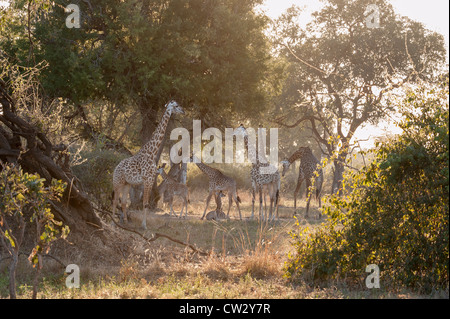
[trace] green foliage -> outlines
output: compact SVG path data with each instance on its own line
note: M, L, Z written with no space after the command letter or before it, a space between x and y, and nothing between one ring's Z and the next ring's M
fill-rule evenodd
M57 221L51 211L49 201L58 201L61 197L65 189L66 185L60 181L52 180L51 185L45 186L45 180L37 174L24 173L20 167L9 165L2 165L2 170L0 173L0 235L5 238L11 247L17 249L20 245L17 234L13 234L13 227L7 219L13 219L21 221L27 221L36 224L36 228L38 232L36 236L37 240L29 258L34 267L39 266L38 255L47 253L51 247L51 243L59 236L65 238L68 234L69 230L68 226L63 226L61 222ZM18 227L25 228L26 224Z
M375 125L387 115L395 110L390 92L403 86L407 83L416 83L421 80L433 83L438 80L438 75L446 71L444 36L426 29L423 24L398 15L391 4L384 0L326 0L321 10L313 13L313 18L304 29L299 26L302 10L294 6L275 21L275 33L274 42L280 53L288 62L283 88L279 98L278 104L283 106L281 117L276 109L275 114L277 123L290 127L302 125L312 132L313 140L320 143L329 158L339 149L339 154L334 162L333 193L341 188L342 175L344 171L344 163L349 155L350 145L355 133L363 125L369 123ZM366 26L367 15L365 11L369 5L376 5L380 15L380 28L370 28Z
M268 20L264 15L257 14L254 9L262 1L258 0L194 0L184 1L172 0L162 1L158 0L142 1L138 0L122 1L114 0L78 1L82 18L80 29L66 29L65 22L68 15L64 9L71 1L59 0L52 2L51 8L43 13L40 6L33 3L31 18L33 31L30 40L27 32L26 19L17 19L16 16L27 16L27 6L18 0L9 9L4 33L0 31L0 45L15 62L24 63L33 52L36 62L47 61L50 66L42 73L41 80L48 96L68 99L75 104L97 99L107 100L123 110L130 107L142 111L143 115L156 113L170 98L176 98L188 110L191 106L196 116L216 118L217 113L229 116L230 112L249 112L262 111L266 89L261 86L269 66L269 42L264 33Z
M82 160L81 164L73 167L72 170L77 177L82 183L89 195L91 200L101 207L110 207L112 198L110 196L113 190L112 180L114 169L125 156L109 150L101 148L101 144L90 150L81 151L80 155Z
M34 245L28 259L36 270L33 288L33 298L36 298L39 274L43 266L42 256L48 253L53 242L59 238L66 238L70 229L55 219L50 207L50 201L54 202L59 201L67 185L61 181L53 180L47 186L44 179L37 174L24 173L18 165L5 165L0 162L0 242L12 258L9 269L9 289L11 298L16 298L16 291L15 276L19 253L24 240L25 229L29 226L35 226L35 232Z
M312 281L345 280L351 283L361 283L365 275L365 267L370 264L377 264L381 270L381 285L395 287L407 287L419 291L428 293L434 289L444 289L448 287L449 255L449 194L448 148L449 138L449 129L448 88L447 83L443 89L427 91L419 88L416 93L410 93L405 101L403 112L405 120L400 124L404 131L402 135L377 147L373 152L375 156L374 161L360 171L348 173L343 182L347 194L342 197L334 195L328 197L328 203L323 210L329 217L326 227L313 234L309 234L305 231L293 235L295 252L286 266L286 276L293 278L304 278Z

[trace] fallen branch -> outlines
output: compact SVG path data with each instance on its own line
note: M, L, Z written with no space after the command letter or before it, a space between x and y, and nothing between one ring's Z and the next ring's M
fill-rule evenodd
M103 214L105 214L109 216L116 226L126 231L131 232L138 235L138 236L142 238L149 243L155 241L160 238L165 238L169 240L184 246L188 247L194 251L195 252L201 254L199 255L207 256L211 254L198 249L193 245L171 237L167 235L159 233L155 233L151 238L149 238L143 234L137 231L124 226L119 223L115 220L110 212L93 207L95 208L93 209Z
M67 267L61 260L49 254L43 254L42 257L47 257L52 259L59 263L59 264L65 268ZM0 263L13 257L9 256L3 257L5 258L0 259ZM23 252L19 252L19 255L25 255L27 258L30 254L25 253Z

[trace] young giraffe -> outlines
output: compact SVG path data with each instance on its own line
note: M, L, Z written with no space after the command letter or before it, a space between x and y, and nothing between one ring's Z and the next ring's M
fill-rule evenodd
M239 217L241 221L242 219L241 212L239 204L241 201L237 193L236 181L234 179L227 176L217 169L210 167L203 163L197 158L195 156L191 156L191 158L201 171L207 175L209 179L209 194L206 201L206 206L203 214L201 218L203 220L209 205L211 198L214 193L215 197L219 191L227 191L229 199L229 205L227 214L227 218L229 218L229 214L231 207L233 199L237 206L239 213Z
M185 208L185 218L187 217L188 203L190 204L188 187L184 183L179 183L174 179L165 173L164 169L165 165L164 163L156 172L164 179L159 188L160 194L164 194L165 191L168 191L168 199L170 207L170 211L169 215L175 214L173 210L173 199L175 195L179 196L183 199L184 203L179 217L182 218L183 211Z
M280 184L281 180L278 170L271 174L262 174L261 172L264 168L268 168L270 165L265 159L263 163L261 163L257 147L248 143L249 134L242 124L235 130L235 135L244 137L244 142L247 149L249 158L255 160L252 163L251 175L252 185L252 212L251 219L255 218L254 217L255 196L257 191L259 192L259 202L260 200L259 214L260 218L265 219L262 203L264 198L264 203L266 207L264 189L269 193L270 201L269 219L275 218L275 214L272 216L272 209L275 205L276 216L278 219L278 208ZM265 213L266 208L264 210Z
M306 217L308 217L310 200L311 200L311 193L310 188L312 185L312 178L315 178L314 186L316 190L316 199L318 202L320 208L321 206L321 201L320 196L322 188L323 182L323 172L322 168L318 168L320 161L313 155L312 150L308 147L300 147L290 158L281 162L283 166L282 176L284 176L286 172L290 166L293 162L299 159L301 160L299 171L299 174L297 186L294 192L294 213L296 209L296 198L302 182L306 179L306 193L308 198L307 202L306 211ZM321 218L321 215L318 216Z
M125 222L127 222L126 203L131 185L135 185L144 184L144 189L143 198L144 216L142 223L142 227L147 230L146 221L149 205L149 198L152 186L155 178L157 166L156 159L157 154L162 142L170 118L172 114L184 114L183 110L176 101L171 101L165 105L165 111L160 121L149 142L146 143L137 154L129 158L122 160L114 170L113 179L113 213L115 214L118 201L121 197L122 215Z
M212 211L209 212L206 216L206 220L218 220L225 219L227 218L225 214L222 209L222 202L221 198L226 196L220 190L216 197L215 195L216 205L216 210Z

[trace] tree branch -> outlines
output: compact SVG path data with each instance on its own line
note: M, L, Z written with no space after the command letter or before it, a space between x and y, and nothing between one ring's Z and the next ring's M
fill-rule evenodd
M149 243L155 241L160 238L165 238L169 240L184 246L188 247L195 252L201 254L199 255L207 256L211 254L203 251L198 249L193 245L171 237L167 235L159 233L155 233L151 238L149 238L143 234L137 231L124 226L119 224L113 217L111 212L104 210L99 209L94 207L95 210L103 214L105 214L109 216L116 226L126 231L136 234L147 242Z

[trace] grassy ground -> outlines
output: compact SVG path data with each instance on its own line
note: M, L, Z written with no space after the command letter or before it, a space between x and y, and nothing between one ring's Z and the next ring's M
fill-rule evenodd
M241 192L243 221L239 221L237 209L233 206L230 213L231 219L217 222L199 220L204 209L206 192L196 191L191 194L191 203L187 220L165 216L164 210L148 217L148 230L144 232L140 227L142 215L135 211L128 226L150 237L152 233L159 232L191 244L204 251L213 252L208 256L201 256L186 247L165 239L160 239L149 244L137 236L106 223L104 236L83 235L68 240L74 243L58 242L51 253L66 264L77 264L80 268L81 289L68 289L65 285L64 267L52 259L46 259L38 298L245 298L407 298L424 297L405 292L389 292L382 290L350 289L337 283L330 283L329 287L310 287L301 283L292 283L283 277L283 267L291 248L289 232L299 231L293 218L293 202L285 199L281 200L280 218L271 224L247 219L251 214L251 194ZM31 298L33 270L23 256L20 261L17 277L18 291L19 298ZM299 201L299 227L308 227L313 232L324 221L316 219L318 211L314 203L311 218L303 219L304 201ZM8 298L8 273L6 260L0 264L0 298ZM181 208L181 201L175 204L177 213ZM228 210L228 202L224 202L224 210Z

